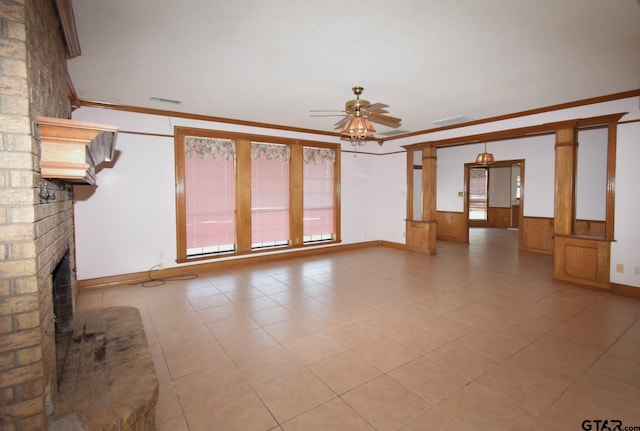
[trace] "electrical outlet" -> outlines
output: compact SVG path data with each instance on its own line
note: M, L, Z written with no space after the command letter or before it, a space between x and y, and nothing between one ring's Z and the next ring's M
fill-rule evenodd
M624 264L616 264L616 272L619 273L624 273Z
M155 267L159 270L163 270L164 268L164 266L162 262L159 262Z
M635 266L634 269L634 275L636 276L640 276L640 266Z

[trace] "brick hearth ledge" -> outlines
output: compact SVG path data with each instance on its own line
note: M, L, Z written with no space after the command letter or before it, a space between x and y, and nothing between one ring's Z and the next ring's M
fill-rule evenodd
M121 431L153 431L155 427L155 408L158 397L158 382L139 311L132 307L112 307L79 312L74 318L72 327L73 333L66 364L63 372L50 431L89 431L98 430Z

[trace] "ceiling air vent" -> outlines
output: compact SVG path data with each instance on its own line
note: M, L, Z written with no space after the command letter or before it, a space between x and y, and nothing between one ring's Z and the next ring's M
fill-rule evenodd
M432 124L439 126L446 126L450 125L466 123L475 120L475 119L465 115L459 115L445 118L438 120L432 121Z
M171 99L162 97L158 97L152 96L154 97L150 97L150 100L155 101L166 103L175 104L181 104L182 102L178 100Z

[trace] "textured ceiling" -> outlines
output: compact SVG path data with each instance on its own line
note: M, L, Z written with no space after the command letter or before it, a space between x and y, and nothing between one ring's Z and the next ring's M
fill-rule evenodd
M479 119L640 88L640 1L634 0L348 0L306 1L302 0L73 0L73 5L82 54L68 62L70 75L80 99L328 131L339 118L309 117L310 109L343 109L345 101L353 98L351 86L364 86L363 99L390 104L389 114L404 119L400 131L411 132L437 127L431 121L461 115ZM181 100L178 105L154 101L150 97ZM380 136L394 129L375 125Z

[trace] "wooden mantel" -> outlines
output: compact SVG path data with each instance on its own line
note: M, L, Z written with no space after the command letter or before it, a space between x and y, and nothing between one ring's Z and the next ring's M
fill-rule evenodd
M41 150L40 159L41 174L43 178L60 179L73 183L90 184L96 184L95 169L100 163L114 160L117 130L116 126L47 117L36 117Z

